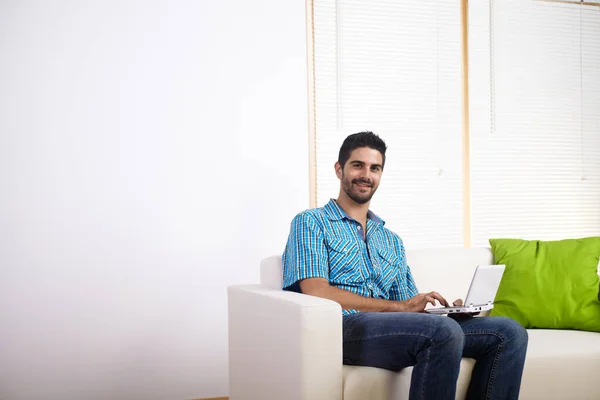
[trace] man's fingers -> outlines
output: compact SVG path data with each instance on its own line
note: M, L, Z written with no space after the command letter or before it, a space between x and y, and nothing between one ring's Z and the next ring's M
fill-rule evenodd
M430 295L432 296L440 302L443 306L448 307L449 305L449 304L446 299L436 292L431 292Z
M463 305L463 301L462 299L458 299L454 301L453 304L455 306L461 306Z
M431 295L427 295L425 296L426 304L429 303L430 303L434 306L436 306L435 301L435 297Z

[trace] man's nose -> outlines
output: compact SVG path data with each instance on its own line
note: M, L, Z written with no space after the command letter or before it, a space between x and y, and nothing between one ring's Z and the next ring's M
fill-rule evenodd
M363 168L361 171L361 175L360 177L365 180L371 181L371 177L372 171L371 172L370 168Z

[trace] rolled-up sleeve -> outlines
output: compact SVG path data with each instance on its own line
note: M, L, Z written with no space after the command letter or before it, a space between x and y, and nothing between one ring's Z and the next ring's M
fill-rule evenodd
M283 267L283 289L299 291L298 285L301 280L312 278L322 278L329 279L329 269L327 251L324 241L323 231L313 216L306 212L299 214L292 220L289 237L282 257Z

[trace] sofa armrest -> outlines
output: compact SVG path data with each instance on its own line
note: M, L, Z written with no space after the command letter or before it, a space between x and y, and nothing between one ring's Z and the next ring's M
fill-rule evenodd
M259 285L239 285L228 287L229 357L230 400L266 399L313 400L342 400L342 315L340 305L332 301L311 296L269 288Z

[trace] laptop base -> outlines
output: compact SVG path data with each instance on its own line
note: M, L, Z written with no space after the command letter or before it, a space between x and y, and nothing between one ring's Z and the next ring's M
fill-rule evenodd
M426 312L433 314L446 314L469 313L478 313L484 311L490 310L494 307L493 303L489 303L482 305L475 305L452 307L441 307L425 309L425 313Z

